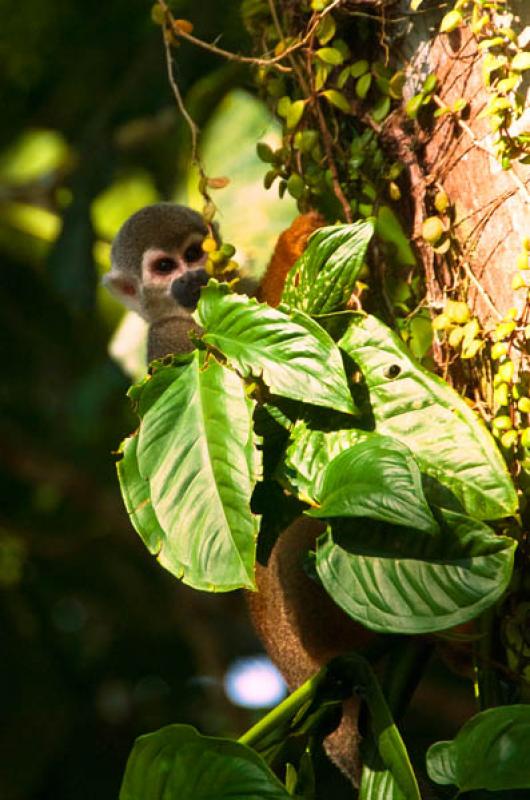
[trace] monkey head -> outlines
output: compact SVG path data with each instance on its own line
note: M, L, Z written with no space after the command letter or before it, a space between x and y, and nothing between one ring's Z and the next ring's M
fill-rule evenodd
M121 227L113 242L111 253L111 269L103 279L105 285L129 308L137 312L151 325L171 317L189 318L198 301L201 287L208 282L209 276L204 267L207 257L202 248L202 242L209 233L208 227L199 213L185 206L169 203L159 203L145 207L132 215Z

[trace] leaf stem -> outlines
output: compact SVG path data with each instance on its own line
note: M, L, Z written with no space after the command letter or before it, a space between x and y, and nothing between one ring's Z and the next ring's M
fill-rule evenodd
M281 703L273 709L240 737L237 741L248 746L254 747L264 738L280 726L293 718L300 708L312 700L328 674L327 668L324 667L293 692Z

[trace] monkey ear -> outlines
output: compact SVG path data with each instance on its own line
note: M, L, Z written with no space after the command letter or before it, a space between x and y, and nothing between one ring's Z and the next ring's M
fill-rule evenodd
M123 304L128 308L142 315L137 282L124 272L113 268L111 271L105 274L102 279L102 284Z

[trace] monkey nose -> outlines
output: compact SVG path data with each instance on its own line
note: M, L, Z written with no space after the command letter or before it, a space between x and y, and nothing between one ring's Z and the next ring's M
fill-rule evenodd
M187 272L183 275L172 282L171 287L171 293L173 297L180 306L189 309L195 308L199 300L201 287L206 285L209 279L208 273L203 269L195 269Z

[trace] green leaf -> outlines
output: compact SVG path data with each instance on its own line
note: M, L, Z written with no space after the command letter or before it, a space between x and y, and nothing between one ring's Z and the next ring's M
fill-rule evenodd
M409 335L407 342L408 347L414 356L418 359L424 358L432 347L433 337L432 321L428 312L426 309L422 309L409 319L405 328Z
M375 767L364 762L363 767L362 777L358 800L409 800L409 796L402 792L390 771L379 764Z
M395 259L399 265L408 266L415 266L416 260L409 239L404 232L402 227L397 217L390 207L383 205L379 207L377 214L376 233L383 241L392 245L395 249Z
M372 77L371 73L365 73L357 80L356 84L355 89L357 96L361 99L365 99L367 95L371 85Z
M453 31L457 28L461 26L463 22L463 17L459 10L453 9L444 15L441 22L440 27L440 33L449 33Z
M344 60L350 59L351 55L351 52L349 47L345 40L340 38L336 38L333 42L333 47L339 51L342 55Z
M354 619L372 630L383 633L417 634L444 630L469 621L494 604L504 593L511 578L516 543L513 539L496 536L488 526L471 518L441 508L439 516L442 529L438 535L425 537L414 530L369 520L359 520L337 523L317 541L316 569L326 591L339 606Z
M452 105L451 109L453 113L457 114L463 111L468 105L468 101L464 98L460 97Z
M348 225L332 226L319 229L312 236L306 249L287 275L282 296L282 301L311 315L324 314L345 306L355 287L355 282L364 262L366 251L373 234L373 225L369 220Z
M368 72L370 66L367 60L362 59L353 63L349 68L351 77L358 78Z
M316 65L315 72L315 91L319 92L325 85L331 72L332 72L333 68L329 65L319 61Z
M292 103L287 111L286 116L286 120L287 128L290 130L294 129L297 126L303 115L305 107L305 100L297 100Z
M279 116L286 118L292 104L291 98L284 94L278 101L276 109Z
M337 49L333 47L324 47L316 50L315 55L323 62L333 66L337 66L343 63L344 57L342 53Z
M515 71L520 72L525 71L530 69L530 52L519 52L513 57L511 64L511 69Z
M530 788L530 761L527 756L530 739L530 705L511 705L491 708L476 715L467 721L452 741L438 742L430 747L427 753L427 768L429 776L434 782L441 784L455 784L462 793L477 789L484 789L492 791L526 789Z
M141 537L150 552L156 554L160 551L164 538L164 532L157 519L151 502L149 482L140 475L137 457L138 436L134 435L124 440L120 447L119 452L122 457L117 463L117 470L123 499L132 524Z
M379 98L372 108L370 113L373 119L377 122L382 122L384 118L388 115L391 107L391 100L389 96L384 96Z
M291 431L291 442L286 451L283 463L277 474L279 480L289 484L290 488L302 499L312 498L320 492L320 482L329 463L338 455L371 435L367 432L355 429L346 429L326 432L308 428L303 420L298 420Z
M498 519L515 514L518 506L516 492L503 460L492 437L477 416L462 399L442 380L421 367L409 353L400 338L373 316L353 315L353 320L339 344L358 365L366 381L378 432L393 437L407 445L414 454L422 472L433 477L453 492L468 514L479 519Z
M351 67L347 66L341 70L337 79L337 86L339 89L343 89L351 75Z
M256 146L257 155L259 159L265 163L274 163L275 159L274 153L270 146L264 142L258 142Z
M392 98L397 100L402 98L403 90L404 86L406 82L406 76L404 71L400 70L394 73L389 81L389 93Z
M330 103L338 108L345 113L350 113L351 109L350 104L345 95L336 90L330 89L321 93L321 96L325 97Z
M321 45L327 44L333 37L336 31L336 23L331 14L329 14L320 20L315 32L318 40Z
M318 144L319 136L317 131L313 129L305 129L296 133L294 139L294 145L295 149L299 149L302 153L306 154L310 153L317 144Z
M294 173L289 176L287 183L287 189L290 195L296 199L301 198L304 192L305 186L304 179L299 175Z
M365 438L334 458L327 467L316 499L319 505L306 513L310 516L320 518L347 517L365 517L411 527L429 533L436 533L439 529L424 497L419 469L409 449L390 437L372 433Z
M405 106L406 113L410 118L415 119L417 116L419 110L422 105L424 97L423 93L419 93L408 100Z
M226 591L241 587L254 588L253 576L258 519L250 512L250 499L256 480L258 465L252 430L252 404L246 396L243 383L237 375L211 359L203 366L196 350L189 362L168 370L172 381L168 383L166 368L159 369L137 394L142 420L138 437L125 445L123 462L119 468L125 500L133 523L147 545L165 568L194 588L215 591ZM149 491L140 482L140 478L149 485Z
M423 85L422 90L424 94L428 94L433 92L437 88L438 79L435 73L430 73L426 78Z
M317 323L303 313L295 310L287 313L242 295L232 293L225 287L211 281L202 292L196 315L205 331L202 341L222 353L244 377L251 376L261 378L274 394L351 413L355 410L344 372L340 352L331 338Z
M289 800L290 796L260 756L250 748L238 742L227 739L202 736L193 727L186 725L169 725L153 733L142 736L137 739L128 760L119 798L123 800L210 800L258 800Z

